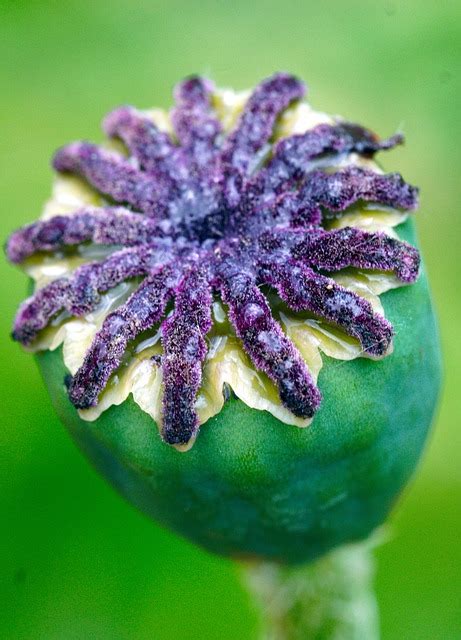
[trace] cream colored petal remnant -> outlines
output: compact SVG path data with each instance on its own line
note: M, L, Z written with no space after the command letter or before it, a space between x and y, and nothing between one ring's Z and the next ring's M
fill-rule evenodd
M275 385L262 373L255 370L228 323L224 308L217 300L213 306L214 326L209 338L209 349L203 372L203 382L196 401L196 407L201 425L222 409L229 388L246 404L255 409L267 411L283 422L301 427L307 426L311 420L297 418L281 404ZM78 412L84 420L93 421L112 405L120 405L131 394L135 402L161 426L162 375L154 357L162 353L159 332L135 346L100 396L98 406ZM83 318L70 318L63 314L41 333L31 350L53 350L62 345L64 362L70 373L74 375L82 363L86 352L104 319L113 309L122 304L137 286L136 282L123 283L103 296L97 309ZM296 346L307 364L315 381L322 366L322 353L340 360L350 360L363 355L360 343L319 319L304 317L281 310L277 313L283 329ZM104 199L80 178L67 175L56 175L51 196L42 213L44 219L57 215L71 215L77 209L87 206L104 206ZM25 269L35 282L37 289L53 279L70 274L75 268L89 260L102 259L115 249L89 247L72 256L40 256L27 261ZM377 313L384 314L379 295L401 284L394 275L348 269L332 276L337 283L367 299ZM393 228L406 219L406 214L395 210L367 205L346 213L329 223L331 228L351 226L370 231L382 231L397 238ZM312 109L308 103L302 102L286 111L278 124L276 136L281 137L303 132L321 123L332 123L338 119ZM227 133L235 124L250 93L219 90L214 97L214 106ZM164 131L172 131L168 112L155 109L144 112ZM358 164L381 171L374 162L351 154L338 160L336 167Z
M54 179L51 197L46 203L42 215L42 219L47 219L57 215L70 215L78 209L87 206L101 206L103 203L103 198L82 179L80 177L67 174L56 174Z

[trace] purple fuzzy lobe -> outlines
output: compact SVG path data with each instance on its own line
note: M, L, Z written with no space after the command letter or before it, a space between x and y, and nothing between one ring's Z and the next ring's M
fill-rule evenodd
M207 351L206 334L211 329L211 296L220 296L228 307L230 321L255 367L265 373L277 387L283 404L298 417L311 418L322 400L306 364L273 315L260 285L270 285L292 311L307 311L359 340L365 355L382 358L389 351L393 328L366 300L338 285L326 275L347 268L392 272L404 284L416 281L420 258L416 248L381 233L369 233L353 228L326 230L322 224L358 203L371 202L410 211L417 206L417 189L405 183L399 174L382 175L353 165L327 172L320 167L334 167L352 152L368 157L404 142L399 134L381 142L370 130L345 122L318 125L306 133L285 138L270 147L276 123L287 107L304 96L304 84L289 74L276 74L261 83L250 96L233 131L226 138L213 108L213 83L198 76L187 78L175 87L175 106L171 113L174 136L159 130L146 114L126 105L107 115L103 127L109 136L119 138L127 148L129 158L86 142L75 142L59 150L53 159L56 170L78 174L114 204L98 208L90 207L29 225L12 234L6 248L9 259L17 264L39 252L64 251L88 243L113 246L114 252L101 261L87 264L41 288L19 307L12 336L24 344L32 344L40 331L64 312L69 316L81 316L97 309L103 293L132 278L143 279L129 299L106 317L80 368L68 385L69 398L78 409L96 405L99 395L118 368L131 341L160 324L164 354L159 362L164 380L162 436L169 444L186 444L199 430L195 404ZM164 318L169 301L175 303L173 313Z
M261 277L264 283L274 286L282 300L294 311L309 311L316 316L341 329L347 334L359 340L365 353L375 357L382 357L389 349L393 334L392 326L385 318L374 312L370 302L339 285L332 279L319 274L307 267L292 260L288 260L283 256L272 256L270 260L262 262Z
M9 239L6 249L9 260L15 263L19 263L38 252L50 252L77 245L90 241L98 245L115 245L134 246L148 243L154 238L172 234L173 230L168 221L158 223L151 219L129 211L121 207L100 209L90 208L77 211L70 216L59 215L47 220L37 222L22 228L12 234Z
M129 106L118 108L106 116L103 123L104 130L109 137L118 138L124 142L132 157L137 160L140 167L158 181L163 181L172 189L183 176L178 171L178 151L168 134L159 130L151 119L141 113L134 108Z
M115 152L105 150L93 144L84 142L75 142L60 149L54 156L53 165L56 170L61 171L73 172L85 178L95 189L108 196L118 203L125 203L149 216L161 216L166 210L165 201L172 196L173 192L169 181L161 181L150 176L136 168L127 160Z
M216 149L217 139L222 130L221 123L215 115L211 105L211 97L215 86L209 81L195 76L186 79L177 86L174 93L177 105L172 112L172 121L176 135L184 153L191 158L197 170L204 167L216 158Z
M282 402L296 415L304 418L313 416L320 403L321 396L301 356L290 340L285 335L280 326L272 316L268 302L259 289L255 279L251 274L236 272L235 265L230 264L220 273L222 299L229 307L229 317L246 351L256 368L264 372L277 386Z
M414 209L418 204L418 190L404 182L401 176L396 173L384 175L380 175L370 170L359 167L351 166L330 175L318 170L311 173L306 180L301 188L300 199L305 202L309 201L331 212L340 212L359 201L374 202L393 207L408 210Z
M162 323L162 342L164 351L162 361L164 390L163 401L163 415L162 434L165 441L171 444L179 444L187 442L196 434L199 424L194 405L202 377L202 365L207 353L206 335L212 326L211 315L212 294L205 271L192 269L184 278L176 293L174 313Z
M100 301L100 295L128 279L147 275L174 255L172 247L158 241L135 249L124 249L114 253L103 261L85 264L75 270L70 277L53 281L39 290L22 304L16 316L13 332L13 338L25 344L31 344L40 330L44 329L55 316L64 310L76 317L82 316L94 310Z
M264 148L271 138L276 120L293 101L301 99L305 92L304 84L289 74L276 74L259 85L253 92L244 108L243 112L235 129L224 142L222 154L223 162L232 166L242 174L246 174L254 161L255 155Z
M310 267L330 272L335 272L350 267L366 270L377 270L394 273L401 282L408 284L415 282L419 273L420 257L419 252L409 244L395 239L383 233L370 233L354 228L346 227L328 232L322 232L316 237L314 233L311 238L305 238L294 244L291 252L294 257Z
M79 408L85 409L97 404L98 396L106 384L110 376L119 366L129 342L142 332L150 328L158 322L164 314L166 306L173 293L178 277L176 269L166 266L160 268L146 279L124 304L106 317L102 326L96 335L82 365L72 380L69 386L69 396L74 405Z

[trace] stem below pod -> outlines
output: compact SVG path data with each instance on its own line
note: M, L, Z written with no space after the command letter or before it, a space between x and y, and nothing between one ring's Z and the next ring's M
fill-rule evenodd
M261 616L261 640L379 640L378 608L373 588L374 560L372 553L373 542L366 541L361 543L341 547L309 565L299 566L287 566L269 562L247 563L242 568L243 579Z

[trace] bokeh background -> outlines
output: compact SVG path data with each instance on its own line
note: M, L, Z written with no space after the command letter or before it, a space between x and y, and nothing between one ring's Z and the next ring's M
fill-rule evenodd
M419 472L394 513L388 529L388 540L378 551L377 584L384 640L461 639L461 447L460 410L461 218L459 209L460 141L461 3L454 1L261 1L110 1L0 0L0 236L35 218L49 192L51 173L48 160L57 146L76 138L100 139L99 123L103 114L118 103L169 106L173 82L194 71L211 75L218 84L246 88L277 69L295 72L309 81L313 105L364 123L386 135L403 127L409 144L382 158L384 165L422 187L422 206L417 216L422 249L427 262L440 321L445 359L445 388L435 428ZM0 638L11 639L185 640L195 638L254 638L256 618L231 563L207 554L154 525L121 500L87 464L56 419L32 359L7 337L14 312L25 291L25 277L2 260L0 284L0 418Z

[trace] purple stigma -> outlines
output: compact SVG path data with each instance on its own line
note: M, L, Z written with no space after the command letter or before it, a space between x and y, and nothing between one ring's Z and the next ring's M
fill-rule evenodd
M407 285L417 280L420 256L414 247L382 233L370 233L354 228L328 229L328 222L362 201L409 211L417 207L419 192L396 173L385 175L344 162L352 152L368 158L404 142L400 133L384 140L359 125L343 122L319 125L308 131L273 142L275 126L287 108L305 95L305 85L292 75L279 73L261 82L250 96L233 130L226 137L213 106L214 85L204 77L190 76L175 87L175 105L171 112L172 134L161 131L146 114L130 106L119 107L104 119L104 131L125 144L127 156L87 142L75 142L58 150L52 163L57 171L78 174L106 198L107 206L91 207L31 224L11 234L5 250L10 261L18 264L40 252L74 251L89 242L114 248L107 258L78 267L70 276L55 280L37 291L20 306L14 325L13 338L28 346L62 312L78 317L95 310L103 294L124 281L137 278L135 289L126 302L107 315L76 374L68 380L68 395L75 407L83 409L96 405L100 395L120 366L130 343L146 331L161 330L163 353L158 362L163 374L162 437L168 444L185 445L198 433L199 421L195 407L207 351L207 334L212 327L211 307L214 296L223 299L234 331L255 368L265 373L278 389L281 401L296 417L313 418L322 397L304 360L273 315L262 285L271 287L293 312L307 311L358 340L365 354L377 359L388 354L394 328L365 299L339 285L328 275L347 268L388 272Z

